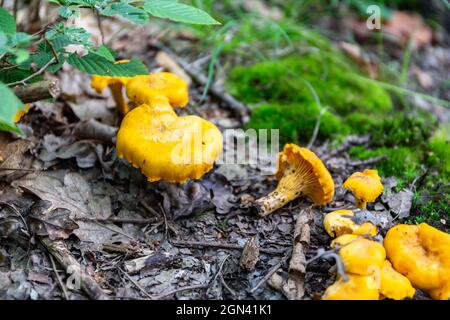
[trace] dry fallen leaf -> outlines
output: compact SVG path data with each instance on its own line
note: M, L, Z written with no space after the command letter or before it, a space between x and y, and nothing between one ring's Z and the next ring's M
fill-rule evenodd
M100 197L93 194L90 186L80 174L71 172L59 177L56 175L42 174L30 174L20 180L13 182L13 186L22 188L34 194L43 200L50 201L51 204L47 210L53 210L59 208L66 209L71 212L70 218L76 221L79 227L72 232L81 240L96 244L109 243L116 241L129 241L132 237L124 233L122 229L112 223L108 223L92 221L92 219L105 219L111 216L112 212L111 205L111 201L109 196Z
M420 15L399 11L395 11L391 16L389 20L383 26L383 30L387 33L392 35L396 37L400 40L403 45L407 45L412 38L414 42L414 48L420 48L430 44L432 40L433 36L431 28L424 23L423 19Z

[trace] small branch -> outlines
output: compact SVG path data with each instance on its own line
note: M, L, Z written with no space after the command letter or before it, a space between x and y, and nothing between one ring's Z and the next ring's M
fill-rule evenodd
M13 88L15 95L24 103L29 103L38 101L50 98L56 98L60 95L59 81L55 79L53 80L46 80L31 84L27 86L17 86Z
M154 300L159 300L168 296L174 295L174 294L185 291L190 290L206 289L210 286L207 284L202 284L198 285L195 285L187 286L176 289L170 291L159 295L155 297L154 296Z
M353 146L360 145L364 145L371 141L369 136L348 136L342 145L331 151L322 156L322 160L324 161L334 156L336 156L346 151L352 147Z
M37 76L41 74L52 64L57 60L53 57L51 57L53 58L49 61L41 68L36 72L25 78L21 80L7 84L7 86L13 86L18 85L20 84L25 86L27 81L28 81Z
M171 243L172 245L182 247L195 247L200 248L207 247L227 249L234 250L243 250L244 246L239 245L235 244L225 243L213 242L191 241L179 241L173 240ZM274 255L282 255L286 253L286 249L270 249L260 248L260 252L262 253Z
M45 237L40 239L41 242L46 248L56 259L66 271L68 273L80 278L78 278L80 283L81 288L91 299L98 300L109 300L110 298L90 275L85 272L80 264L76 259L71 253L63 241L53 241L48 238L49 237Z
M105 41L104 31L103 31L101 18L100 13L98 10L94 9L96 15L97 23L101 36L101 44L103 45Z
M278 263L272 267L262 279L250 290L250 293L254 293L257 290L271 278L273 274L277 272L277 271L289 258L291 254L290 250L286 255L282 257Z
M143 293L148 299L152 300L156 299L152 296L138 283L129 275L126 272L119 268L119 269L125 276L135 287L139 289L139 291Z
M242 123L246 123L248 121L250 112L248 107L224 91L222 87L214 83L209 89L209 92L221 100L233 111L238 115ZM152 43L151 45L167 54L179 65L189 74L189 76L202 86L206 86L208 82L208 78L198 68L191 64L187 62L171 50L165 46L158 42L159 43Z
M361 160L350 162L349 165L355 167L361 166L372 165L379 162L387 159L388 158L387 155L383 155L378 157L370 158L365 160Z
M159 219L155 218L147 219L143 219L123 218L95 218L81 217L77 217L79 218L75 218L75 220L83 221L87 221L106 222L119 223L138 224L142 224L144 225L153 223L159 221Z
M60 277L57 269L55 264L53 256L51 254L49 255L52 266L54 272L60 287L63 292L64 296L66 300L69 300L69 296L66 288Z
M44 37L45 42L48 44L56 61L58 62L56 63L60 63L60 61L57 53L52 43L48 39Z

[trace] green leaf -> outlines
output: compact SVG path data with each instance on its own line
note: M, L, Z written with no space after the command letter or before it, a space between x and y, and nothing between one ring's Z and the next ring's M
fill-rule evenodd
M0 31L2 31L6 34L10 35L16 33L16 23L14 17L6 10L0 7Z
M0 130L5 131L13 131L19 133L21 133L20 129L15 125L14 120L16 114L20 109L25 110L23 103L14 95L13 91L4 84L0 82Z
M110 8L107 8L101 11L102 14L107 16L120 15L125 18L135 23L140 24L144 24L149 22L148 13L144 10L140 8L135 7L124 1L122 1L117 3L113 3Z
M142 62L136 59L133 59L128 62L124 63L116 64L97 54L93 53L90 53L82 57L78 57L74 54L68 57L67 62L79 70L90 74L94 74L108 76L118 76L131 77L137 75L143 75L148 74L148 70Z
M64 18L74 18L79 16L80 12L79 8L78 8L74 6L63 6L59 8L59 15Z
M152 15L156 17L173 20L174 21L195 24L212 25L221 24L207 13L199 9L185 4L179 3L174 0L146 0L144 5L144 9Z
M113 62L115 61L115 57L114 52L110 48L105 45L104 45L99 46L99 47L89 51L93 53L94 53L108 60L109 61Z

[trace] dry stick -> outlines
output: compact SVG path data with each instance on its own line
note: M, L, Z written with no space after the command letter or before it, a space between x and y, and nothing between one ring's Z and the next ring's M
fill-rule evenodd
M26 85L26 81L27 81L41 74L52 64L57 60L53 57L51 57L53 58L49 61L41 68L36 72L25 78L16 82L8 83L7 86L11 86L20 85L18 84Z
M52 43L45 37L44 36L44 41L47 43L50 48L53 55L57 63L60 63L60 61L57 53Z
M210 86L209 90L212 94L226 103L231 110L238 114L240 119L242 123L246 123L249 118L249 108L245 105L224 91L220 86L214 83ZM167 54L179 64L189 75L192 78L198 83L204 87L208 82L208 78L198 68L191 64L187 62L171 50L165 46L160 43L153 43L152 45L156 48L163 51Z
M191 241L181 241L173 240L172 239L171 244L175 246L186 247L198 247L196 248L209 247L226 249L235 250L243 250L244 246L234 244L226 243L213 242ZM279 249L270 249L260 248L260 252L262 253L274 255L281 255L286 253L286 249L277 250Z
M55 264L53 256L51 254L49 255L52 266L54 272L60 287L61 287L62 290L65 298L67 300L69 300L69 296L66 288L60 277L57 269Z
M98 10L94 9L96 15L97 23L101 36L101 44L104 44L105 41L103 40L105 39L104 32L102 27L102 23L100 13Z
M153 298L156 300L159 300L168 296L173 295L177 293L189 290L206 289L209 287L209 284L201 284L199 285L195 285L187 286L176 289L170 291L159 295Z
M330 152L322 157L323 161L332 157L340 154L346 151L351 147L357 145L363 145L369 142L371 137L367 136L350 136L348 137L347 137L343 144Z
M152 300L156 299L148 293L145 289L123 270L120 267L119 269L131 283L141 291L145 296L151 300Z
M77 217L79 218L75 218L75 220L86 221L107 222L119 223L140 224L147 225L145 224L150 224L155 222L159 222L157 218L143 219L135 218L95 218L81 217Z
M286 255L281 258L279 262L270 269L267 273L250 291L250 293L254 293L260 287L270 279L274 273L276 273L279 268L288 260L291 254L290 250Z
M59 81L55 79L53 80L46 80L34 83L27 86L17 86L13 88L15 95L24 103L29 103L50 98L56 98L60 95Z
M355 167L360 166L371 165L379 162L388 158L387 155L377 156L379 157L370 158L365 160L361 160L350 162L349 165Z
M93 278L83 270L80 264L76 259L71 253L63 241L53 241L48 238L49 237L45 237L40 239L41 242L51 254L52 254L65 270L69 274L73 274L79 277L81 288L91 299L98 300L109 300L110 298ZM73 272L75 269L75 273Z

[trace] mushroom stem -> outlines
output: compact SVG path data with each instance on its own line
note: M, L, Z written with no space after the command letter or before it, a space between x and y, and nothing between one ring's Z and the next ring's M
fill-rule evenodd
M365 209L366 207L367 202L361 199L356 199L356 204L355 204L357 208L361 209Z
M108 86L111 92L117 108L119 112L123 115L124 115L129 111L128 104L125 100L123 96L122 91L123 86L122 83L112 83L108 85Z
M301 195L301 193L295 194L287 193L286 191L282 192L277 188L266 196L263 197L255 201L255 207L259 216L265 217L282 207L288 203Z

